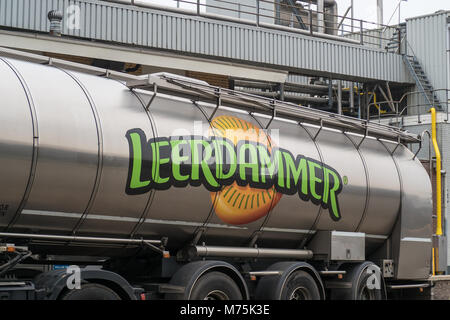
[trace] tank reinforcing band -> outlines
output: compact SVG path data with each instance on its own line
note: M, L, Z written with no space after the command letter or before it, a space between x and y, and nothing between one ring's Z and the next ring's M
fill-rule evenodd
M28 104L30 112L33 131L32 150L32 156L30 172L25 191L18 207L15 213L12 218L7 225L2 231L7 231L13 227L13 226L18 220L27 202L30 195L35 178L37 163L39 144L39 128L37 115L36 108L31 92L24 78L16 67L8 61L0 56L0 61L13 71L15 75L20 83L24 91Z
M167 94L187 98L192 101L201 101L216 104L219 100L223 105L256 113L260 113L272 116L277 116L322 127L322 126L347 132L393 141L397 143L420 143L420 136L395 127L374 123L362 119L358 119L297 105L292 103L266 98L256 95L213 86L197 80L165 73L154 75L135 76L120 72L95 67L72 62L6 48L0 47L0 56L8 57L43 64L50 64L61 68L109 78L125 82L129 89L140 89L153 92L158 87L158 94Z
M150 213L150 209L154 199L157 190L150 190L147 201L144 209L138 221L135 225L130 234L130 238L134 238L135 235L138 234L144 224ZM144 109L149 121L151 128L153 136L154 137L158 136L157 131L155 120L153 118L146 107L146 104L140 95L133 92L134 95ZM156 97L155 93L151 100L152 100Z
M75 236L79 230L87 216L90 212L97 196L101 178L103 167L103 130L101 124L100 118L98 112L97 107L91 95L85 85L71 72L63 69L59 67L55 66L55 67L68 75L80 88L83 92L91 108L92 112L95 122L97 134L98 146L98 159L96 175L94 184L92 192L90 198L82 215L72 230L72 235Z

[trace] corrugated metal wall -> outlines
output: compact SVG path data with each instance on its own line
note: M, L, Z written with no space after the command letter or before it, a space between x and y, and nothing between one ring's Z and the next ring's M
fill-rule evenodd
M410 46L408 49L408 54L416 56L422 65L435 90L438 89L449 89L448 76L448 71L449 63L447 54L448 46L448 22L447 24L448 13L444 13L414 18L407 20L407 40ZM424 100L419 96L416 95L409 100L409 105L423 104ZM447 101L447 94L444 92L438 92L438 98L442 101Z
M66 12L67 6L75 4L80 6L80 30L70 30L64 25L63 34L85 38L174 51L202 56L230 59L273 67L282 66L301 73L309 73L318 71L337 77L398 82L408 82L412 81L403 64L400 56L356 45L306 36L305 35L198 17L100 1L84 0L77 1L67 0L0 0L0 25L3 26L47 32L49 27L47 12L55 8Z

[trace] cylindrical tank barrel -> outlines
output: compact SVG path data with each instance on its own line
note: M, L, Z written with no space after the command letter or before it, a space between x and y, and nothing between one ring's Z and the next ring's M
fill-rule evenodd
M403 199L408 199L410 190L430 187L420 163L405 146L381 140L318 127L276 117L268 117L236 109L202 103L197 104L175 95L157 95L147 110L152 94L141 90L131 90L122 82L102 77L1 57L0 70L2 102L0 106L0 232L11 232L156 239L167 236L169 248L179 248L196 240L209 246L243 246L256 244L260 247L293 249L302 247L318 229L366 233L367 241L384 241L391 233L399 214ZM423 215L419 211L431 204L412 193L419 205L410 208L410 215ZM411 186L402 183L406 175Z

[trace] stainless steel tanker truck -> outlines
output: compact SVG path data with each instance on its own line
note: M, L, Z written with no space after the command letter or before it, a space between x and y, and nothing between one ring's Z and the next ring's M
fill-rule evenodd
M399 129L209 85L201 81L163 73L143 76L134 76L36 55L2 49L0 60L0 297L7 299L204 299L214 300L243 299L384 299L393 287L420 285L430 274L431 246L432 189L429 176L419 160L405 145L420 142L420 137Z

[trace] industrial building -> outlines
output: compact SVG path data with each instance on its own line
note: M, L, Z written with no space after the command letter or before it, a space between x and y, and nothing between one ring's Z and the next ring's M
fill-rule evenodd
M332 0L295 1L289 0L204 0L168 0L166 5L143 0L0 0L0 56L18 57L23 52L21 59L50 64L55 63L71 69L71 62L136 75L156 74L164 72L205 81L210 85L350 117L358 120L391 126L406 130L421 137L421 142L408 145L422 162L433 182L434 194L438 192L435 186L437 161L431 140L431 107L437 109L437 139L442 158L441 165L442 195L441 200L443 234L433 237L434 254L431 263L435 275L450 275L450 239L446 236L450 230L447 222L450 217L450 125L449 121L450 61L450 11L440 11L429 15L410 18L401 24L385 25L382 18L375 22L364 21L353 16L353 8L349 7L343 16L338 15L338 4ZM437 229L438 211L434 198L433 229ZM377 0L379 17L383 17L383 1ZM48 58L39 60L36 55Z

